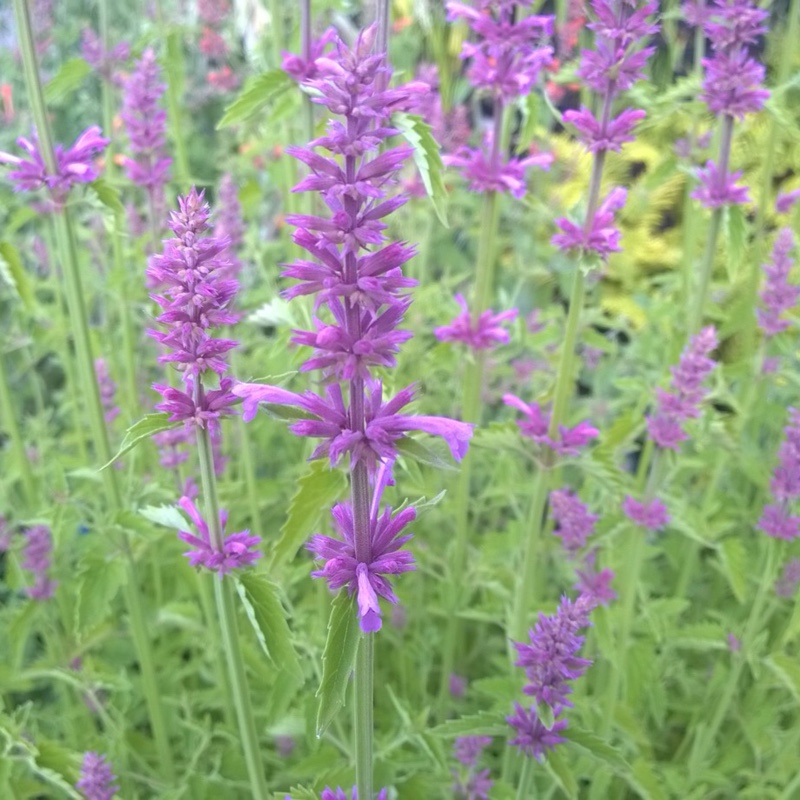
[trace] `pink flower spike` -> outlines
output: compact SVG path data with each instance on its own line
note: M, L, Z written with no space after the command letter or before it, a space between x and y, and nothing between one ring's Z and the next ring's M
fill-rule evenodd
M636 524L646 529L655 531L667 525L670 519L666 507L657 497L649 501L640 502L627 495L622 504L623 513Z
M513 321L518 316L518 309L513 309L496 314L490 309L483 312L474 325L465 298L460 294L456 294L455 299L462 309L462 313L456 316L449 325L439 327L434 329L434 335L441 341L459 341L474 350L487 350L492 349L499 344L506 344L509 340L508 331L501 327L501 323Z

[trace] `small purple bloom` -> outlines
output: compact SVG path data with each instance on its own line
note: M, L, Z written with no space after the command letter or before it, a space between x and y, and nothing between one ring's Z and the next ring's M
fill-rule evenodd
M326 786L320 795L320 800L358 800L358 794L357 789L354 785L350 794L343 789L338 787L334 790ZM375 800L387 800L387 791L385 788L380 790Z
M580 595L586 597L593 606L602 605L606 606L616 598L617 594L610 586L615 577L615 573L609 567L596 572L594 565L594 553L591 558L587 557L585 569L576 570L578 580L574 586Z
M111 800L119 790L114 773L105 756L95 752L85 752L81 768L80 777L75 785L87 800Z
M774 244L771 261L763 266L766 278L764 286L759 296L763 307L757 310L758 323L766 337L771 337L787 329L791 324L790 320L781 317L784 313L792 309L800 296L800 286L790 283L788 279L794 265L790 253L794 246L794 240L792 230L786 227L779 231Z
M559 537L565 550L572 557L586 545L586 541L593 531L594 525L599 517L588 512L588 508L568 489L552 490L549 497L551 515L555 523L554 534Z
M641 502L627 495L622 504L623 513L636 524L648 530L657 531L668 524L670 517L665 506L662 501L656 498Z
M317 60L323 56L325 52L337 39L336 29L328 28L320 37L311 41L309 60L304 60L302 56L284 51L281 52L282 57L281 68L298 83L303 84L318 77Z
M256 549L261 541L260 537L252 535L246 530L224 536L224 531L227 520L227 512L220 509L219 518L220 530L225 539L220 550L212 541L209 528L192 501L185 496L180 499L178 504L188 515L195 526L200 536L182 530L178 531L178 538L190 545L192 549L182 554L187 557L191 566L200 566L216 572L220 579L229 572L249 566L262 557L261 552Z
M576 128L579 140L583 142L590 152L606 151L608 150L619 151L624 143L635 140L632 132L635 127L647 114L642 110L632 109L625 109L615 118L609 120L604 124L597 120L593 113L584 107L579 110L569 110L564 113L564 120Z
M451 696L457 698L462 698L466 693L468 683L466 677L454 673L449 676L448 686Z
M475 767L481 754L485 748L491 744L493 738L486 736L469 736L465 737L459 737L455 740L454 747L454 754L456 759L463 765L467 767Z
M116 385L110 375L106 361L102 358L97 358L94 363L95 371L102 405L105 413L104 416L106 422L111 423L121 412L119 406L115 404L116 389Z
M568 726L568 721L564 719L556 719L552 728L548 730L537 716L535 703L527 709L518 703L514 703L514 714L506 718L510 726L516 730L516 736L508 741L523 753L529 757L542 761L547 751L552 750L559 744L568 740L558 734Z
M800 558L795 558L790 559L785 565L780 577L776 582L775 587L776 594L780 597L789 599L794 596L800 583Z
M220 181L214 219L213 236L218 239L224 239L228 241L228 257L231 265L226 277L236 278L242 266L237 254L243 243L245 228L242 218L242 211L238 196L238 190L233 178L230 173L225 173Z
M732 652L739 652L741 649L741 640L732 633L728 633L726 638L729 650Z
M772 537L790 541L800 537L800 517L790 513L790 506L800 495L800 411L789 408L789 423L784 430L784 439L778 451L779 462L774 472L770 485L773 502L764 507L758 526L763 532Z
M491 350L499 344L506 344L509 340L508 331L501 327L501 323L508 322L515 319L518 314L517 308L495 314L490 308L483 312L474 324L465 299L461 294L456 294L455 299L462 309L462 313L455 317L449 325L439 327L434 329L434 334L439 341L460 341L473 350Z
M713 161L709 160L704 168L698 168L697 173L699 184L691 193L691 197L698 200L704 207L712 209L727 205L743 204L750 201L748 187L737 185L736 181L743 175L741 171L730 173L726 171L721 172Z
M105 80L120 86L121 80L117 69L130 58L130 45L124 41L118 43L108 50L104 48L100 39L93 29L87 27L82 30L81 53L85 61Z
M796 189L788 192L779 194L776 200L776 212L781 214L789 212L797 200L800 199L800 189Z
M614 213L625 205L627 194L625 188L617 187L611 191L599 206L593 218L590 226L581 226L565 218L560 218L555 221L556 226L563 232L552 236L552 242L560 249L565 251L578 250L595 253L605 261L611 253L620 251L620 232L615 225Z
M38 525L25 530L24 535L26 541L22 553L23 559L21 564L22 568L29 571L33 574L34 582L32 586L26 587L25 591L30 598L41 601L46 600L52 597L58 584L49 578L48 573L51 566L52 540L50 529L43 525Z

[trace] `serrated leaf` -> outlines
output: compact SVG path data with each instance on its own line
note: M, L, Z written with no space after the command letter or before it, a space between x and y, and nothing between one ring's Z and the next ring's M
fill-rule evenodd
M790 657L780 652L776 652L769 656L766 660L767 665L787 687L797 702L800 702L800 665L797 664L796 659Z
M355 659L357 650L362 634L358 623L355 606L356 599L355 595L349 597L346 591L341 591L333 600L327 638L323 653L323 672L322 679L317 695L319 702L316 724L316 736L321 737L345 703L346 688Z
M88 184L94 192L100 202L115 214L120 215L124 214L125 209L119 197L119 193L103 179L98 179Z
M618 771L628 771L629 766L620 752L600 737L593 733L571 725L560 734L609 766Z
M117 593L127 580L127 572L123 561L116 559L109 560L92 558L86 562L78 580L77 591L77 601L75 605L75 625L78 632L87 631L106 619L113 610L112 605Z
M279 599L277 588L263 576L253 572L243 572L237 576L236 588L252 627L263 650L278 668L289 671L299 682L303 682L303 673L293 646L285 611Z
M393 115L392 123L401 133L413 149L413 156L424 186L439 219L445 227L449 227L446 214L446 199L447 195L442 175L444 167L441 158L439 145L433 136L431 127L419 116L403 113Z
M25 307L29 311L33 309L34 303L34 297L28 276L24 269L19 253L13 245L5 241L0 243L0 275L17 294Z
M289 793L291 800L318 800L318 795L313 790L298 785L290 788ZM285 792L279 792L274 795L274 800L285 800L286 794Z
M217 126L217 130L232 125L243 122L262 113L284 92L293 85L293 81L286 73L279 69L274 69L249 79L236 99L227 107L223 116Z
M160 506L145 506L137 511L140 515L151 522L166 527L177 530L185 529L188 526L186 520L175 505L162 505Z
M290 502L286 521L281 529L280 537L275 547L273 561L278 562L291 560L333 503L340 497L346 486L345 478L341 472L331 469L326 460L312 461L306 473L299 479L297 491Z
M411 458L419 463L428 465L440 470L448 470L453 471L458 469L453 463L438 452L433 448L418 441L410 437L404 437L394 442L397 451L402 455Z
M463 736L505 736L508 732L508 724L505 720L505 716L500 712L481 711L476 714L465 716L458 719L450 720L432 729L431 733L446 738L453 738Z
M745 546L741 540L735 537L726 537L721 544L721 552L724 571L730 587L739 603L745 602L747 593L747 575L749 571L748 557Z
M81 85L91 71L91 67L84 59L77 57L64 62L57 73L44 87L44 99L49 104L58 104Z
M100 470L106 469L123 455L139 444L142 440L150 437L160 432L175 428L184 423L180 421L170 422L168 413L155 413L147 415L128 428L120 448L110 461L102 466Z

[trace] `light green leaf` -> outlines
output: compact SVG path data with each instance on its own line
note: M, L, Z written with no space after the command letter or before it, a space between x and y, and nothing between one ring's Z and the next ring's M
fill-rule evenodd
M137 511L141 516L153 523L176 530L186 529L188 523L175 505L162 505L160 506L146 506Z
M115 214L120 215L124 214L125 209L119 197L119 193L103 179L98 179L89 184L89 185L96 195L100 202Z
M578 785L576 779L572 773L569 765L560 752L558 747L547 753L546 761L546 765L555 777L562 788L569 798L578 798Z
M316 696L320 699L316 724L316 736L321 737L345 702L346 688L355 659L361 635L355 608L356 596L348 596L347 591L341 591L333 601L328 628L328 634L323 654L323 671L322 680Z
M175 428L184 423L180 421L173 422L169 421L167 412L148 414L128 428L119 450L110 461L99 468L102 470L107 468L126 453L135 447L143 440L163 431Z
M11 244L5 241L0 243L0 275L17 294L28 312L34 308L34 297L28 276L24 268L18 250Z
M495 712L482 711L475 714L447 721L433 728L431 732L436 735L446 738L454 738L464 736L504 736L508 734L509 728L508 724L505 720L504 714L499 711Z
M286 670L294 675L300 683L303 679L303 674L292 643L286 613L280 601L277 588L264 577L254 572L245 571L237 576L236 587L248 618L263 650L278 668Z
M243 122L265 112L268 107L272 103L294 83L286 73L279 69L274 69L249 79L236 99L227 107L223 116L217 126L218 130L228 126Z
M58 104L73 92L77 90L91 71L89 64L81 58L77 57L64 62L58 72L44 87L44 99L49 104Z
M77 587L77 601L75 605L75 625L78 632L82 633L104 621L113 611L113 601L119 590L127 582L127 572L123 561L119 559L107 559L92 557L84 561L80 569Z
M402 113L393 115L392 123L401 133L413 149L413 156L423 183L437 215L444 226L449 228L446 212L446 201L447 195L442 175L443 169L439 145L433 136L431 127L418 116Z
M721 549L722 563L726 577L739 604L745 602L747 593L747 575L749 571L748 555L741 539L734 537L727 537L722 542Z
M561 732L563 736L615 770L620 771L625 771L630 768L624 758L618 750L610 745L603 739L595 734L577 727L571 724L568 728Z
M797 702L800 702L800 666L795 659L788 656L781 652L776 652L769 656L766 660L767 665L787 687Z
M287 518L281 530L280 537L275 547L273 561L278 562L288 561L293 558L300 547L307 539L319 522L322 516L342 494L346 485L345 479L342 473L329 467L327 460L318 460L311 463L305 475L300 478L297 491L290 502Z
M727 205L724 210L724 229L727 246L727 256L725 262L728 278L732 281L736 276L746 248L747 232L746 220L743 209L740 205Z
M424 444L417 440L410 437L403 437L395 442L395 447L399 453L420 463L435 467L436 469L452 471L458 469L455 465L443 455L433 448Z
M663 789L663 779L656 774L648 762L640 758L635 761L631 772L627 779L631 786L644 798L648 800L666 800L667 796Z

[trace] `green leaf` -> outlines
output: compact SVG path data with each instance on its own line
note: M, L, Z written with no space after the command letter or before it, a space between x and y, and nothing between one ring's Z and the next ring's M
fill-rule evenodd
M185 529L187 525L186 521L176 506L172 505L163 505L159 506L145 506L137 511L140 515L151 522L166 527L177 530Z
M741 539L734 537L726 537L721 544L721 552L723 568L727 579L736 598L739 603L744 603L747 595L747 575L750 570L746 549Z
M593 733L574 726L570 724L569 728L561 732L563 736L615 770L620 771L625 771L630 768L624 758L618 750L610 745L602 738Z
M27 273L24 268L18 250L11 244L5 241L0 243L0 275L17 294L27 310L32 311L34 304L34 297Z
M100 202L115 214L120 215L124 214L125 209L119 198L119 193L103 179L98 179L88 184L96 195Z
M341 591L333 601L326 642L323 653L323 671L322 680L316 696L320 699L316 724L316 736L321 737L345 702L346 688L353 665L361 635L355 608L356 596L348 596L347 591Z
M180 421L170 422L167 412L148 414L128 428L119 450L110 461L102 466L100 470L106 469L126 453L135 447L143 440L163 431L175 428L184 423Z
M44 86L44 99L49 104L58 104L70 94L79 88L91 71L89 64L81 58L76 57L65 62L54 77Z
M635 761L631 773L627 779L630 784L640 795L640 796L649 800L666 800L667 796L663 789L664 782L662 778L658 776L648 762L640 758Z
M780 652L776 652L769 656L766 660L767 665L788 688L797 702L800 702L800 665L797 664L796 659L790 657Z
M439 145L433 136L431 127L418 116L402 113L393 115L392 122L412 147L414 159L424 186L439 219L445 227L449 227L446 212L446 199L447 195L442 175L443 169Z
M578 798L578 785L576 780L570 769L570 768L557 747L547 753L546 762L546 766L550 769L560 785L569 798Z
M436 735L448 738L477 735L486 736L505 736L508 732L508 724L500 711L496 712L481 711L476 714L465 716L457 719L449 720L444 723L433 728L431 732Z
M743 208L738 205L727 205L724 210L724 230L727 243L727 257L725 261L728 278L734 280L745 251L747 235L746 222Z
M294 83L286 73L279 69L274 69L248 80L237 98L227 107L223 116L217 126L218 130L250 119L265 112L268 107L272 103Z
M278 562L288 561L293 558L300 547L306 540L323 515L341 495L346 485L343 473L330 469L327 460L318 460L311 463L305 475L300 478L297 491L290 502L286 521L281 529L280 538L275 546L273 561Z
M119 590L127 582L127 573L123 560L117 559L108 560L92 556L84 562L82 571L80 572L77 588L77 601L75 605L75 625L78 632L85 632L105 620L113 611L112 604Z
M244 571L237 576L236 587L248 618L263 650L278 668L288 670L299 682L303 682L303 673L292 643L286 613L279 599L277 587L258 573Z
M402 455L410 458L420 463L435 467L437 469L454 471L458 468L448 459L431 447L427 445L423 444L419 441L410 437L404 437L394 442L397 451Z

